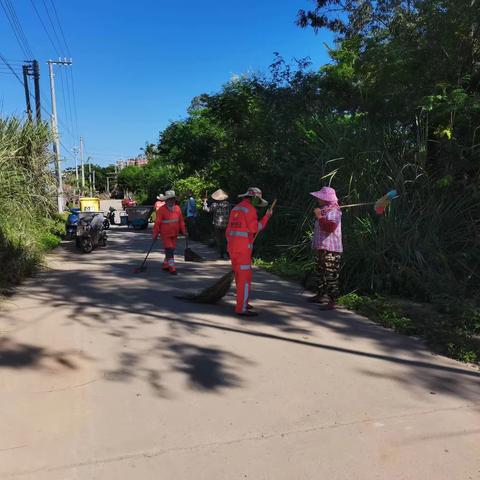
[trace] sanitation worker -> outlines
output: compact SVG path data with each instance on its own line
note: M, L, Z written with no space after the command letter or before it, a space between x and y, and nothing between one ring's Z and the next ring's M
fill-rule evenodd
M157 200L154 205L155 212L165 205L165 198L163 194L159 194L157 197Z
M230 214L226 234L228 245L227 249L230 256L233 271L235 275L236 291L236 313L241 316L256 316L258 313L251 311L249 304L249 298L251 290L251 285L253 273L251 264L253 245L254 240L257 233L265 228L273 212L270 208L259 222L256 209L257 208L268 206L268 202L262 198L262 193L260 189L255 187L250 187L245 194L238 195L244 199L233 208Z
M213 224L215 232L215 237L218 250L220 255L220 259L223 259L226 252L226 230L229 219L229 217L231 206L228 200L228 194L221 189L219 189L211 195L212 201L209 206L207 202L207 198L204 199L203 204L203 209L204 211L213 213Z
M185 225L182 213L180 208L176 203L176 195L174 190L166 191L164 197L165 205L158 209L156 213L156 218L153 231L153 238L157 240L159 233L165 250L165 257L162 268L172 274L177 274L174 257L177 239L179 233L185 234Z

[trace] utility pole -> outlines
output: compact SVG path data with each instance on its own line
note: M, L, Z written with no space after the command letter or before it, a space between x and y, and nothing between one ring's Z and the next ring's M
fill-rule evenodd
M54 74L53 65L71 65L73 61L65 59L63 60L59 59L58 61L49 60L47 63L49 67L50 84L52 104L52 115L51 117L52 129L54 137L54 151L56 163L57 189L58 212L62 213L64 200L63 195L63 183L61 167L60 150L60 141L58 129L55 89Z
M33 60L32 64L34 83L35 96L36 116L37 123L41 123L41 113L40 92L40 86L39 81L40 77L39 64L37 60Z
M29 71L28 69L28 65L23 65L22 69L23 73L23 80L25 92L26 102L26 110L29 120L32 121L32 113L31 109L30 96L28 79Z
M78 156L77 158L78 153L78 149L77 147L73 147L72 151L74 155L75 165L75 196L77 196L79 192L79 179L78 160Z
M81 170L81 183L82 187L81 190L82 195L84 195L85 187L85 178L84 159L84 150L83 137L80 137L80 150Z
M87 159L89 170L89 174L90 192L90 197L93 197L93 190L92 185L93 187L92 175L91 162L91 158L90 155Z

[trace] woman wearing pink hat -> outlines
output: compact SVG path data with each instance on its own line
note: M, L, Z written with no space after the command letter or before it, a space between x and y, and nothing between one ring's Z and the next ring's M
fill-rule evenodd
M339 295L339 278L341 254L343 251L341 225L341 212L335 190L330 187L324 187L316 192L310 194L318 199L319 207L314 210L316 219L312 248L317 251L316 271L318 276L318 293L309 300L315 303L319 303L323 309L330 310L335 308L337 299Z

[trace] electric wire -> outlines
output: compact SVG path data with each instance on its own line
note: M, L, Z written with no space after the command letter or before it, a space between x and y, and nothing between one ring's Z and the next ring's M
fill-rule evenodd
M13 19L19 33L22 39L27 51L30 56L29 58L32 59L34 58L34 54L32 50L29 42L21 23L14 7L11 0L4 0L9 8Z
M17 79L22 86L24 86L24 82L23 81L15 71L13 68L4 56L0 53L0 58L3 62L8 68L11 72Z
M36 15L40 22L44 31L46 34L50 42L58 57L62 57L54 42L38 10L34 2L34 0L30 0L30 2L36 14Z
M61 51L64 49L63 48L53 21L46 3L45 0L42 0L45 10L47 14L48 19L54 33L54 35L57 41L57 43L59 47L59 51Z
M58 57L66 57L61 53L65 53L70 57L70 50L60 20L57 9L53 0L50 0L50 8L44 0L42 2L45 12L43 15L33 0L29 0L41 25L49 41ZM65 71L62 65L59 65L60 68L58 76L60 77L61 89L62 109L65 116L64 122L57 119L58 128L69 135L73 145L78 137L78 122L75 95L70 89L70 78L73 83L73 76L71 70L71 66ZM62 142L62 146L66 151L71 152ZM47 18L44 20L45 13ZM46 98L44 94L42 92L43 97ZM73 104L73 113L72 110L72 102Z
M71 57L69 46L64 33L62 26L55 4L54 0L50 0L53 9L54 15L60 30L61 36L65 45L65 50L68 56Z
M14 8L10 1L11 0L0 0L0 3L5 13L7 19L10 25L20 47L20 48L25 56L25 58L33 58L33 53L31 49L22 27L17 16Z

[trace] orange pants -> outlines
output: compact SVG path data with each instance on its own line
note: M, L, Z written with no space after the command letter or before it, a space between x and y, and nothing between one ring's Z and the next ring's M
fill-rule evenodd
M164 247L165 253L165 258L163 262L163 269L167 269L171 271L175 271L176 270L174 258L175 251L177 239L176 235L175 237L167 236L162 236L161 239Z
M251 262L251 250L239 253L237 252L230 252L230 258L235 276L236 290L236 307L235 311L238 313L243 313L247 311L251 288L253 273Z
M175 249L176 247L177 240L177 236L169 236L161 235L161 240L163 245L165 249Z

